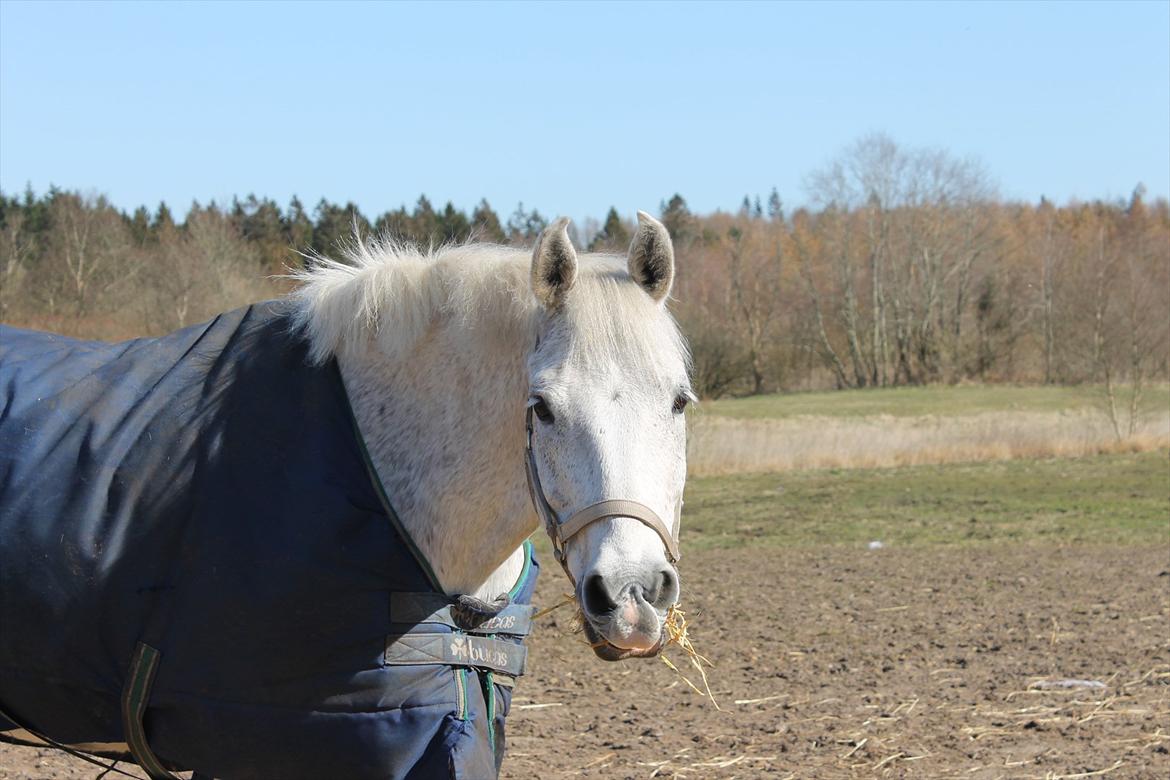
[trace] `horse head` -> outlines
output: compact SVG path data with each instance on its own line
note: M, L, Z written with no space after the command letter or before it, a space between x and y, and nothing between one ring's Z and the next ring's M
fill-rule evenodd
M544 230L531 254L492 245L453 245L427 251L389 241L354 243L343 262L320 260L300 275L298 318L309 336L313 359L321 363L336 355L354 414L380 481L405 530L448 595L466 594L492 604L519 577L525 557L521 544L536 528L533 505L553 536L557 556L576 589L590 639L601 658L654 654L663 643L663 620L679 595L677 535L686 468L684 408L691 398L686 344L666 306L674 275L674 248L663 224L639 212L639 226L626 257L575 252L563 218Z
M584 629L598 657L609 660L656 654L663 645L665 614L679 598L677 534L686 472L684 410L691 398L686 347L665 305L674 277L673 246L665 226L642 211L624 268L609 261L580 263L567 232L568 219L557 220L542 233L533 251L530 286L541 308L534 347L528 357L528 477L533 500L552 538L557 557L573 584L584 618Z

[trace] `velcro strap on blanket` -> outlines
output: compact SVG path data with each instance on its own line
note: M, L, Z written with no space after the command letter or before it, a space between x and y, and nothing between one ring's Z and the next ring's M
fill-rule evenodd
M408 665L439 664L490 669L513 677L522 675L525 669L527 650L523 645L514 642L461 633L411 633L388 636L384 659L387 665Z
M438 594L430 593L396 593L391 594L390 610L392 622L402 624L437 623L474 634L506 634L514 636L525 636L530 633L535 607L530 605L510 604L494 614L489 615L465 609Z

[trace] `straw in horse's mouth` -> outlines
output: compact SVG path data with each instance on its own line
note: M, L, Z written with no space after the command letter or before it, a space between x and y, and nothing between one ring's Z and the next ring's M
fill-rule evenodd
M658 642L652 647L646 650L640 650L619 648L605 639L583 614L579 613L579 618L587 640L597 656L603 660L610 661L618 661L638 657L652 657L659 654L666 642L666 631L661 632Z

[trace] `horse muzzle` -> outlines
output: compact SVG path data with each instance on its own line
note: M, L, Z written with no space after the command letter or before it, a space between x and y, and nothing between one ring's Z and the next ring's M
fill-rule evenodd
M658 654L665 642L664 624L666 611L677 601L679 593L677 573L669 566L660 571L646 571L631 579L616 583L597 573L585 577L578 593L578 601L582 606L585 632L596 654L604 660L619 660L632 657L648 657Z
M583 625L585 634L595 654L601 659L607 661L621 661L630 658L644 658L658 656L666 642L666 635L664 631L660 631L658 641L647 649L634 649L618 647L602 637L598 630L585 618Z

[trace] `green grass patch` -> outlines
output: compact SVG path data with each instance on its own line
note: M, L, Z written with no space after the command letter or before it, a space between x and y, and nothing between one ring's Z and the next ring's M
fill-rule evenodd
M764 395L702 402L701 414L747 419L817 416L845 417L883 415L906 416L944 415L948 416L1007 411L1047 412L1095 408L1104 409L1105 395L1102 388L1093 386L1068 387L1052 386L964 385L888 388ZM1145 389L1143 407L1165 411L1170 405L1170 385L1158 384Z
M753 545L861 545L876 539L888 545L968 544L1018 542L1170 543L1170 452L1033 461L1023 460L898 468L833 470L691 478L688 482L682 532L682 548Z

